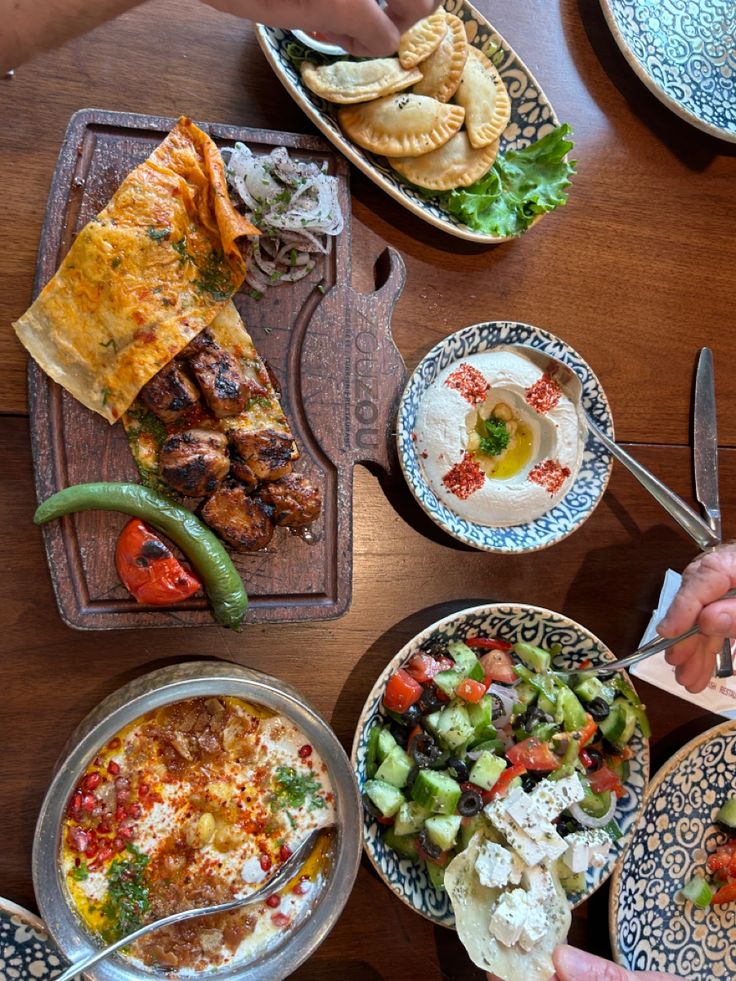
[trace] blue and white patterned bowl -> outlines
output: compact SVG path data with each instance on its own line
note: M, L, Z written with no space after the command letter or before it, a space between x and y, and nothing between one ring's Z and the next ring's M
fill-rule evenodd
M8 900L0 898L0 980L5 981L49 981L61 974L68 965L49 936L42 920L22 907ZM82 981L81 975L74 981Z
M428 643L461 639L469 635L492 635L545 647L559 643L563 652L556 661L559 665L573 667L588 658L594 661L611 660L615 657L604 644L585 628L561 614L533 606L500 603L474 607L451 615L429 626L403 647L388 663L376 682L363 708L356 731L351 757L361 790L366 780L366 756L369 731L374 721L380 719L382 698L389 678L407 659ZM423 868L409 860L401 858L384 844L380 834L381 825L364 813L364 848L378 874L395 895L414 910L438 925L454 928L454 915L447 895L438 893L429 883ZM609 876L631 837L642 807L649 770L649 745L637 732L631 744L634 754L630 762L630 774L626 784L628 795L620 800L615 816L623 833L622 838L614 844L604 868L588 870L584 891L569 898L573 908L586 900Z
M344 136L336 118L337 106L313 94L302 82L300 74L287 54L287 45L294 40L291 32L258 24L256 28L257 39L273 70L288 92L310 119L347 158L381 188L416 215L446 232L464 239L488 245L508 240L473 230L430 200L419 194L389 167L385 159L363 150ZM463 20L469 42L480 49L492 52L511 99L511 119L500 141L500 151L520 149L541 138L560 124L549 101L531 72L505 40L467 0L445 0L443 7Z
M612 882L609 911L610 940L617 961L630 970L668 972L693 981L732 981L736 976L736 904L727 904L702 910L678 898L679 891L694 874L704 872L706 859L727 836L713 821L721 804L734 794L736 766L736 721L731 721L715 727L688 743L659 770L647 791L642 818Z
M493 321L467 327L439 342L418 365L408 382L399 407L397 425L398 454L405 478L416 500L431 519L450 535L473 547L491 552L520 553L536 551L561 541L583 524L598 504L608 484L613 462L610 452L591 435L587 435L580 470L570 490L556 506L532 522L501 528L479 525L457 515L438 499L427 482L413 437L418 409L424 393L440 372L453 362L508 344L524 344L541 350L567 363L580 376L583 386L582 405L603 431L614 439L613 423L607 399L598 379L580 355L562 340L539 328L521 323Z
M603 11L615 39L625 57L643 83L669 108L692 125L723 140L736 143L736 3L732 0L601 0Z

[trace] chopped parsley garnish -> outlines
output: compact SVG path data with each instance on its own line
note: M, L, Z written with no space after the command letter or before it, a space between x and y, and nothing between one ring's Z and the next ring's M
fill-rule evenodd
M111 264L112 269L116 269L120 266L122 262L122 258L118 256L117 256L112 259Z
M293 267L296 265L297 257L297 251L295 248L291 248L289 255L289 265Z
M485 431L485 435L481 433L480 446L480 451L489 456L497 456L505 450L509 443L511 435L505 422L502 419L492 416L488 419L484 421L483 427Z
M111 864L107 873L108 884L106 897L101 911L108 924L103 933L104 939L109 942L120 938L136 930L142 923L143 916L150 908L149 889L145 882L145 870L149 862L149 857L130 843L127 847L129 858L116 858Z
M196 262L194 258L189 252L187 248L186 238L184 237L175 242L171 243L174 250L179 256L182 266L186 261Z
M247 411L257 405L258 405L264 408L270 408L272 404L270 399L263 396L255 396L248 400L244 410Z
M171 230L169 227L158 228L150 227L147 230L148 237L155 241L159 242L169 237Z
M270 802L272 810L289 807L294 808L300 808L306 805L309 811L326 808L326 804L321 785L312 772L308 770L298 773L294 767L280 766L276 770L274 781L274 790Z
M106 405L108 401L113 395L113 390L106 387L101 390L102 400L102 404Z
M200 291L209 293L216 300L228 300L233 292L231 271L225 260L223 253L214 249L207 258L203 266L198 266L199 278L195 280L194 284Z
M86 862L82 861L80 865L72 869L70 874L72 879L76 881L83 881L89 878L89 870Z

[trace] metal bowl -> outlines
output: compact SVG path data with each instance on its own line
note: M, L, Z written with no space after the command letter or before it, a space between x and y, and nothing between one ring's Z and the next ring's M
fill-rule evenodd
M33 852L33 882L38 905L49 932L64 955L73 962L99 948L99 943L84 925L70 903L60 869L61 830L66 807L72 791L91 760L116 733L148 711L172 702L199 696L231 695L259 704L287 717L298 726L326 763L336 800L337 829L329 873L309 912L283 940L266 948L256 959L206 971L207 977L222 981L238 978L253 981L280 981L296 970L326 938L344 907L357 874L361 853L362 810L356 781L348 759L331 728L291 686L266 675L235 664L215 661L195 661L157 670L127 684L104 699L80 724L65 747L55 776L42 805L37 824ZM156 971L146 972L113 955L84 974L91 981L123 981L160 976Z

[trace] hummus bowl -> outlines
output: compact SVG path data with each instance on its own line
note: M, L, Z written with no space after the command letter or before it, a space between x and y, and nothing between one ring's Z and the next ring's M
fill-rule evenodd
M92 981L115 981L174 976L279 981L294 971L326 937L347 901L360 861L360 801L349 761L331 729L291 686L242 666L214 661L196 661L153 671L111 694L83 720L66 746L39 815L33 851L34 888L43 920L62 953L73 962L146 923L175 911L219 902L256 889L313 827L325 828L312 854L292 881L268 902L153 932L124 953L100 962L85 975Z
M527 324L493 321L467 327L441 341L421 361L408 382L399 407L397 425L398 452L404 476L417 502L435 523L453 537L476 548L492 552L519 553L541 550L567 537L590 516L606 490L612 467L611 453L586 430L579 417L579 409L529 360L504 348L521 345L547 353L567 363L582 380L584 408L602 430L614 438L610 408L598 378L576 351L552 334ZM504 441L495 442L499 428Z

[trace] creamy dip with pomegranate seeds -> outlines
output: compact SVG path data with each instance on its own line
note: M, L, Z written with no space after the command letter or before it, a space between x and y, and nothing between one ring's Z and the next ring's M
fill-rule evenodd
M423 395L417 414L415 437L416 450L428 483L439 500L455 513L477 524L500 527L531 522L553 508L571 488L581 464L584 439L577 408L553 380L530 360L515 352L499 350L471 356L445 368Z
M146 923L181 910L223 902L251 892L280 866L311 830L334 824L335 803L325 764L293 722L234 697L188 699L149 712L118 733L100 752L87 769L70 798L62 832L61 864L71 903L90 930L104 942L112 942ZM330 832L325 832L303 869L277 896L240 910L178 924L142 938L125 955L142 966L187 974L252 960L308 912L329 865Z

